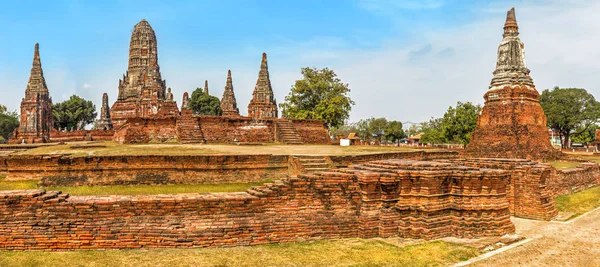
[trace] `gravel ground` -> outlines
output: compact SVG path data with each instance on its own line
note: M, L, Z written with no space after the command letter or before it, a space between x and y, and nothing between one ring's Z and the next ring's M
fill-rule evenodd
M517 234L524 237L533 239L532 241L520 246L475 263L469 266L500 266L504 267L513 266L600 266L600 208L596 210L572 221L568 223L550 222L538 221L514 218L512 219L516 226Z

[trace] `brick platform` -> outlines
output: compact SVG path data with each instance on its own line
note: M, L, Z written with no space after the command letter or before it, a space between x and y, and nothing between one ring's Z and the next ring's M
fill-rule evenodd
M11 191L0 191L0 249L9 250L42 249L157 248L205 247L250 245L351 237L389 237L394 236L420 238L499 236L514 232L506 196L509 173L505 171L472 168L445 163L401 160L387 160L358 165L340 171L294 177L251 189L243 193L158 195L152 196L105 196L73 197L57 192L47 192L43 190Z

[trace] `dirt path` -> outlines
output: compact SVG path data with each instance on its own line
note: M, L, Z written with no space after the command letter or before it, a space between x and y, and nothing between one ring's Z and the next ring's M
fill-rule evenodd
M553 222L536 221L514 218L513 221L515 223L518 235L534 239L523 245L475 263L468 266L500 266L504 267L513 266L600 266L600 208L568 224Z

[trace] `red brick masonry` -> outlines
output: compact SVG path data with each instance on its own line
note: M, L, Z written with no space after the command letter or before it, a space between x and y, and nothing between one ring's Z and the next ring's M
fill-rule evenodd
M509 172L500 170L478 169L445 163L402 160L384 160L354 166L333 172L287 178L240 193L193 194L141 196L71 197L65 194L40 190L14 191L0 191L0 249L79 249L236 246L350 237L389 237L394 236L430 239L449 236L464 237L497 236L515 232L510 219L509 204L506 197Z

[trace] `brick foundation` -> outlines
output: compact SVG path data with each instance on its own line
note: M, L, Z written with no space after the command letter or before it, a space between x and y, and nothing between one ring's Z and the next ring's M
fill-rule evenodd
M389 160L354 166L348 169L316 175L301 175L251 189L244 193L159 195L151 196L105 196L72 197L58 192L47 192L43 190L11 191L0 191L0 249L9 250L42 249L163 248L203 247L250 245L351 237L390 237L394 236L431 239L450 236L463 237L499 236L513 232L506 195L508 172L499 170L483 170L444 163Z
M7 181L28 180L41 180L40 185L45 186L115 185L142 184L190 184L209 183L213 184L224 183L257 182L269 179L278 179L284 177L288 174L288 156L266 155L217 155L195 156L95 156L82 157L66 156L17 155L6 158ZM30 168L37 165L35 169Z
M565 170L554 170L547 180L547 186L548 190L553 197L560 196L558 195L572 194L586 189L592 187L600 185L600 168L598 164L594 163L582 163L577 168Z

